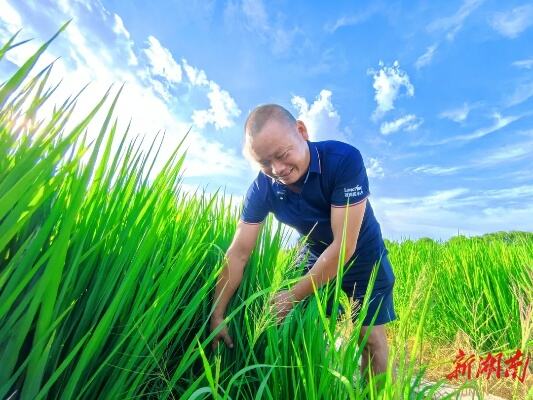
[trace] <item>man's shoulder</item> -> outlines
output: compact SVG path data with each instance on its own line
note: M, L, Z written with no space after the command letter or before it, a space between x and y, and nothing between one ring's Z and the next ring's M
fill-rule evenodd
M315 142L316 146L323 155L326 162L328 161L336 163L341 161L349 157L360 156L360 151L356 147L348 143L336 140L324 140L326 141Z

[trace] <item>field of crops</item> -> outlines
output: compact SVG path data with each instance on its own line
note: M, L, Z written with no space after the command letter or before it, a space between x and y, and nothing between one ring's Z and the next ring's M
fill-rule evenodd
M121 90L111 89L87 116L76 113L75 98L65 99L47 116L39 112L55 92L48 80L52 66L36 72L33 68L48 43L0 86L0 398L107 399L146 398L204 399L291 399L428 398L445 382L459 348L476 355L501 352L507 357L519 349L530 356L532 348L533 308L533 233L500 233L477 238L457 237L443 243L428 239L387 243L396 277L394 300L399 319L390 324L391 363L387 375L364 382L359 373L360 350L357 346L360 325L325 317L326 289L318 291L306 306L299 304L283 323L276 326L268 306L270 297L281 288L293 284L302 266L293 264L296 248L285 249L286 231L271 229L273 222L270 216L247 266L243 282L228 309L227 322L236 347L211 351L209 325L213 291L238 219L239 211L232 200L221 193L194 195L182 192L180 171L187 157L180 146L153 180L146 178L157 144L147 154L124 132L118 132L113 112ZM473 380L468 383L478 388L490 386L509 398L526 398L531 373L528 379ZM420 391L413 390L425 375L438 382ZM15 37L0 49L0 61L17 42ZM88 144L87 129L100 133L95 141ZM93 121L96 114L106 116L104 124L95 127ZM120 143L119 152L111 152L113 143ZM76 121L75 127L66 131L68 121ZM339 291L334 281L327 290ZM339 349L334 345L341 336L343 340ZM353 306L338 296L346 308Z

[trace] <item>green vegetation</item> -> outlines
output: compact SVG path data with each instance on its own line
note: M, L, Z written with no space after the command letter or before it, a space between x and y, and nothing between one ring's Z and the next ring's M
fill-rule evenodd
M279 327L274 323L267 303L274 292L293 283L303 267L292 265L296 249L284 250L285 233L281 230L273 231L270 216L247 267L241 287L231 302L227 319L236 348L221 348L214 355L209 347L212 335L208 329L213 289L236 226L238 211L224 194L194 196L180 191L180 171L186 157L180 146L152 181L148 177L157 143L145 154L135 141L127 141L127 132L118 132L113 111L121 90L110 89L88 115L78 116L74 105L79 94L56 106L49 115L40 115L56 89L49 86L51 65L31 76L38 57L47 49L48 42L0 87L0 366L0 399L16 395L26 399L59 398L119 399L130 398L305 399L416 398L415 381L425 373L417 358L429 343L450 347L448 366L457 350L453 346L458 329L466 332L476 352L531 350L533 240L530 234L507 234L478 238L457 238L441 244L430 240L387 243L397 279L394 298L399 319L391 324L391 356L397 369L397 380L392 381L392 364L378 391L375 380L366 385L359 376L357 339L366 304L355 326L339 330L335 315L325 317L326 291L339 293L338 280L316 294L305 307L301 303ZM14 36L0 51L0 61L17 42ZM444 381L428 386L417 398L426 398ZM88 144L87 129L98 129L97 140ZM98 113L106 116L99 128L91 122ZM333 344L341 335L345 342L338 351ZM78 123L71 130L64 129L72 119ZM120 145L117 153L110 152L115 141ZM526 389L515 384L515 394ZM349 306L340 294L336 299Z

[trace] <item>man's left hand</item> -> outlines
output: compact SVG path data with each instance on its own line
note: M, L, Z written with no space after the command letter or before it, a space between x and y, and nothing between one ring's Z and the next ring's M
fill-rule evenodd
M286 290L277 292L271 301L272 310L277 319L277 323L281 323L286 316L292 309L296 301L294 294L291 291Z

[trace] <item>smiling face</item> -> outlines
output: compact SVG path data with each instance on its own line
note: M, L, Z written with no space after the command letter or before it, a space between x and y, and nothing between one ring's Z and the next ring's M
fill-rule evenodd
M296 124L292 124L285 121L274 118L264 124L261 130L251 137L247 135L246 145L248 153L260 167L263 173L277 180L286 185L294 184L306 173L309 166L310 160L309 148L306 142L308 139L307 129L302 121L296 121Z

